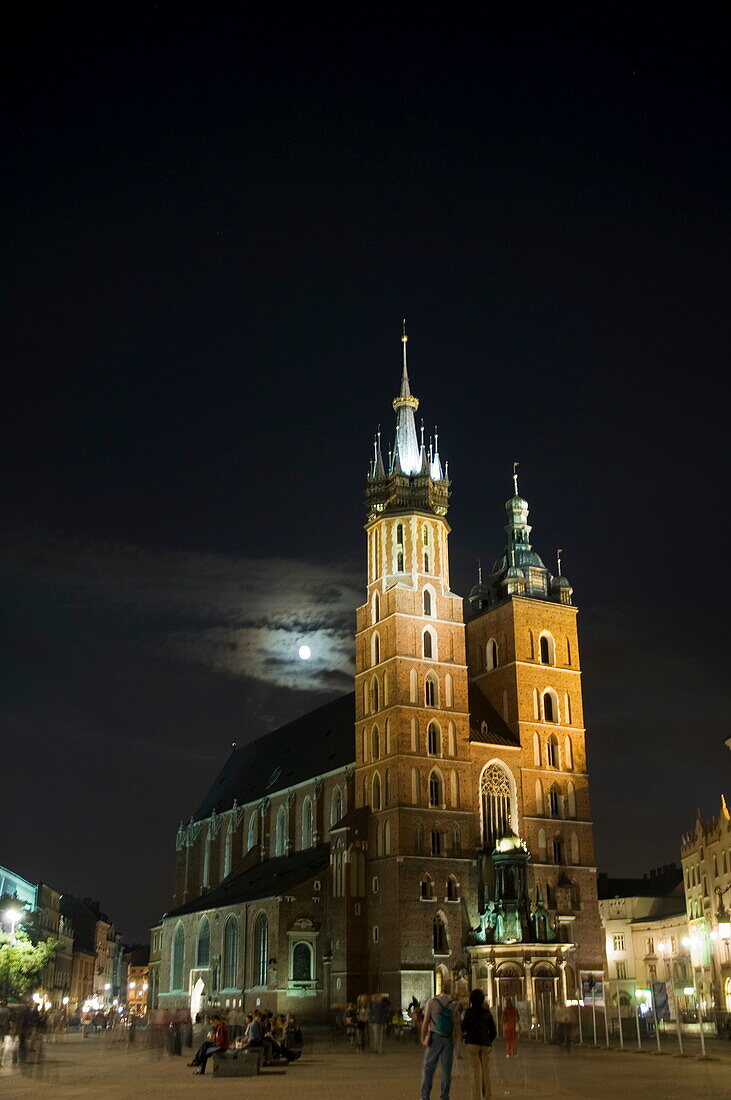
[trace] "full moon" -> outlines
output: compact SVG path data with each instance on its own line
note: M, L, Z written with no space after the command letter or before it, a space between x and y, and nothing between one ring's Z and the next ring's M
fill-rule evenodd
M311 651L310 647L306 645L301 645L298 651L299 658L303 660L308 660L311 656Z

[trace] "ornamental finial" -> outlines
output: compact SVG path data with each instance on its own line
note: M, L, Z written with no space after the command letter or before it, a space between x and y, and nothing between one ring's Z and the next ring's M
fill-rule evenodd
M560 577L562 574L562 560L561 556L564 551L560 547L557 551L557 575Z
M518 486L518 476L517 471L520 463L514 460L513 468L514 493L516 497L519 495Z
M481 586L482 582L482 572L481 561L482 560L478 559L478 582Z

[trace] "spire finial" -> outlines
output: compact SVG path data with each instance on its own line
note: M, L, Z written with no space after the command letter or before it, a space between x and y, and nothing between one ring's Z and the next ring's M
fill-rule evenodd
M406 319L404 318L402 322L402 338L403 354L403 370L402 375L404 379L408 379L407 362L407 347L408 337L406 329Z
M435 452L438 453L438 427L439 426L435 425L434 430L434 438Z
M557 551L557 575L560 576L562 575L562 561L561 556L564 550L560 548Z
M420 427L420 444L422 450L424 447L424 421L422 417Z
M517 471L519 466L519 462L514 461L513 466L513 472L514 490L515 496L519 496L518 487L518 475Z
M482 560L478 559L478 582L481 586L482 582L482 572L481 561Z

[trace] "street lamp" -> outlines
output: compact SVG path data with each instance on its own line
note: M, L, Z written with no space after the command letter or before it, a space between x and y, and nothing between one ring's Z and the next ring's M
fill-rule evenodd
M16 925L21 921L23 914L19 909L10 907L3 914L3 919L11 925L10 936L11 936L11 940L14 939Z
M723 894L728 891L717 886L714 891L718 896L718 905L716 915L718 934L722 940L727 940L731 939L731 917L725 907L723 901Z

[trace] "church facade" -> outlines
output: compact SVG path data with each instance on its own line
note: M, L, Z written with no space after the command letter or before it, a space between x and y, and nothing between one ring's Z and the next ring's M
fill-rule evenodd
M447 517L450 483L435 443L427 448L415 429L418 400L410 391L404 334L402 381L395 401L396 441L386 463L377 440L366 484L367 587L365 601L355 614L355 691L235 751L177 840L175 892L171 908L153 931L151 963L154 1003L160 1007L266 1007L318 1020L363 992L386 992L395 1006L427 997L449 976L462 994L478 984L496 1006L508 995L533 1007L581 997L582 984L604 971L604 941L599 918L575 609L568 579L551 574L531 545L527 503L517 492L506 502L505 545L486 581L473 588L466 606L450 585Z

